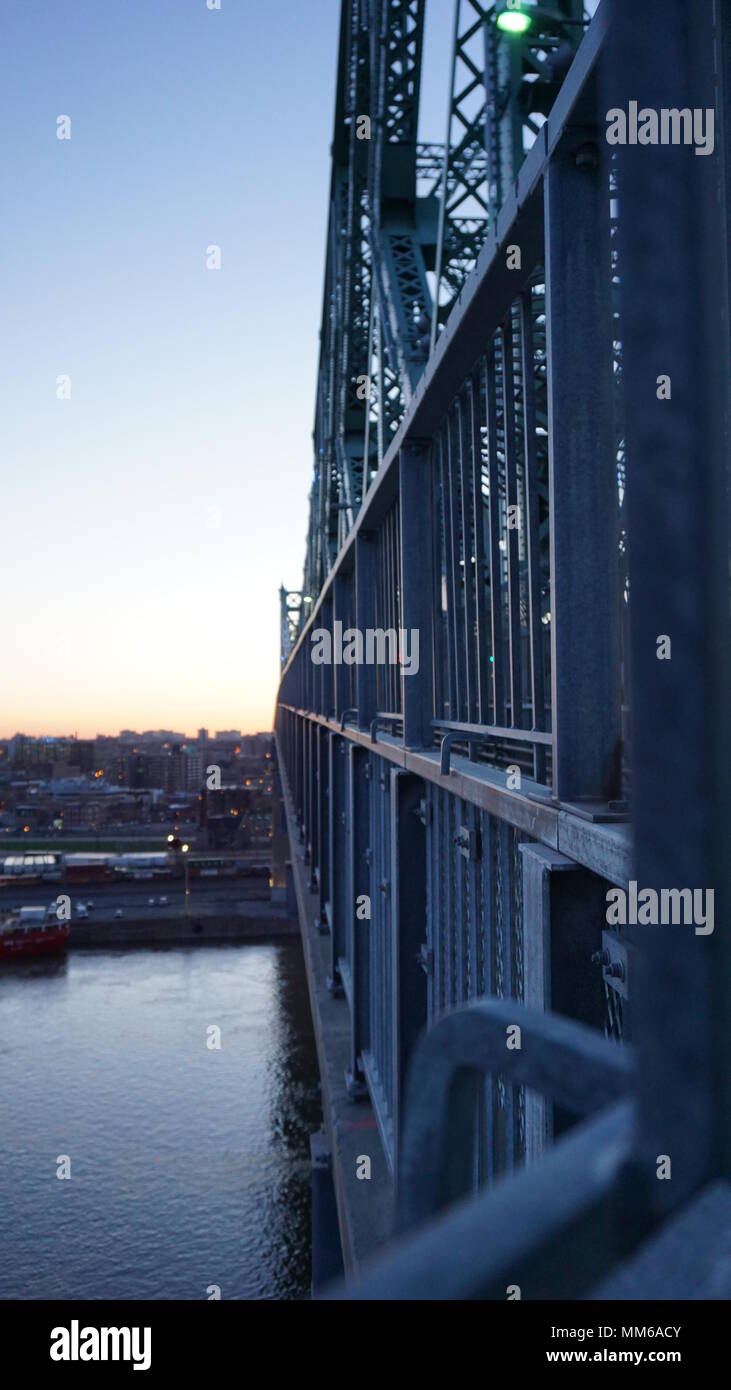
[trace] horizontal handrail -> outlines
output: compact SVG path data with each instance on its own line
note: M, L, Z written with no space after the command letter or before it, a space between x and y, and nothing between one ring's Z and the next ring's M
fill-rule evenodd
M372 719L370 727L370 737L372 743L376 743L376 739L377 731L379 726L403 721L403 715L399 713L380 712Z
M489 765L474 763L460 770L458 793L464 800L488 810L493 815L524 831L532 838L564 853L575 862L621 886L626 886L631 876L632 861L629 828L589 821L568 806L560 808L551 802L549 789L539 798L533 783L530 788L508 790L501 778L499 786ZM378 746L382 756L436 786L441 779L437 749L409 749L389 742ZM339 728L323 716L282 701L277 707L295 719L302 719L325 728ZM344 738L361 746L371 746L368 729L352 728L339 729Z
M519 1171L477 1199L464 1202L402 1239L356 1281L334 1285L323 1295L324 1299L369 1301L491 1299L573 1299L586 1292L637 1243L618 1217L635 1124L634 1105L626 1101L611 1106L569 1132L540 1162Z
M442 775L450 775L451 749L454 742L484 743L494 739L514 740L532 745L552 746L552 735L541 731L509 728L495 725L491 726L462 723L456 721L432 720L432 726L437 733L445 731L440 747L440 771Z

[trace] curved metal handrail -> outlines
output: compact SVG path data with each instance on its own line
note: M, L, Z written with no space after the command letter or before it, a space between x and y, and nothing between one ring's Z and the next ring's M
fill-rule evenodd
M447 1013L417 1040L407 1076L404 1126L399 1146L397 1189L396 1231L405 1231L472 1190L472 1137L478 1091L486 1074L500 1074L508 1085L523 1085L579 1116L589 1116L627 1095L634 1073L634 1055L628 1047L620 1047L573 1020L529 1009L514 1000L480 999ZM520 1028L519 1046L508 1046L508 1029ZM509 1034L514 1044L518 1035Z

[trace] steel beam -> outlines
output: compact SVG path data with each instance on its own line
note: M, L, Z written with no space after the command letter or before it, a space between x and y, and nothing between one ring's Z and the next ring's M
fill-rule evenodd
M425 540L432 535L432 495L431 456L428 448L411 443L401 452L399 472L401 571L401 622L410 639L413 632L418 634L418 671L408 674L401 673L401 684L404 742L406 747L430 747L433 740L431 723L434 707L432 658L434 582L432 572L432 548Z
M403 1109L402 1099L407 1069L418 1035L427 1023L426 978L419 964L420 949L426 938L426 849L424 825L419 816L419 806L424 794L424 785L420 780L398 769L390 771L391 824L392 996L393 1065L394 1167L398 1167L399 1135Z
M352 1002L350 1063L346 1079L350 1093L355 1098L363 1094L362 1054L370 1047L369 944L370 918L369 898L370 892L370 875L367 855L369 839L369 786L366 774L368 755L363 749L351 744L348 748L348 794L347 887L348 911L346 927L348 938L347 952L350 965ZM363 911L356 916L356 905L360 897Z
M551 550L551 590L553 779L554 795L561 801L616 799L620 793L620 728L617 589L618 541L618 502L615 454L612 373L612 317L609 239L608 172L598 141L604 134L591 127L571 134L550 161L545 182L545 236Z
M322 735L328 741L328 826L329 836L328 859L328 896L331 937L330 967L328 982L332 994L342 993L341 959L346 953L346 935L349 912L346 900L347 880L346 830L347 812L346 748L343 739L337 734L326 734L323 729Z
M355 550L355 595L356 625L361 635L375 627L375 567L374 544L371 534L360 532L357 538ZM359 728L363 730L368 729L376 712L376 689L375 670L373 665L362 662L356 668L356 696Z
M621 313L627 429L627 496L630 593L636 879L642 888L714 890L715 930L707 936L681 926L637 927L641 1008L636 1030L640 1057L640 1132L635 1159L635 1191L648 1209L658 1212L676 1204L714 1175L728 1174L731 1157L731 1021L728 984L731 973L731 754L728 694L731 685L728 598L729 493L728 488L728 327L725 286L717 277L727 255L727 227L722 218L723 148L716 142L714 155L699 157L685 144L619 146ZM643 104L655 108L713 108L718 55L713 0L700 0L691 8L677 0L646 0L640 8L622 0L611 0L611 45L605 92L606 109L625 106L641 92ZM672 1160L672 1181L658 1181L655 1165L662 1153ZM658 660L658 636L671 638L671 659ZM658 376L670 377L671 399L658 398Z

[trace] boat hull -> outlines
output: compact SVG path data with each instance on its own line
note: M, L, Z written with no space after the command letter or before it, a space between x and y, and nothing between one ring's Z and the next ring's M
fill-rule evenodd
M70 933L69 924L60 923L44 929L10 932L0 934L0 961L56 954L66 948Z

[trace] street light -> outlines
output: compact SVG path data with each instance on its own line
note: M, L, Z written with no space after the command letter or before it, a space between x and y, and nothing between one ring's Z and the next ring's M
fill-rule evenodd
M183 861L184 867L185 910L185 914L189 915L189 877L188 872L189 862L187 857L190 847L188 843L183 843L180 848L183 855L186 856Z
M167 842L173 852L187 856L191 847L187 842L181 843L180 838L173 833L167 835ZM189 886L188 860L186 856L183 860L184 872L185 914L188 915L189 911L189 897L190 893Z

